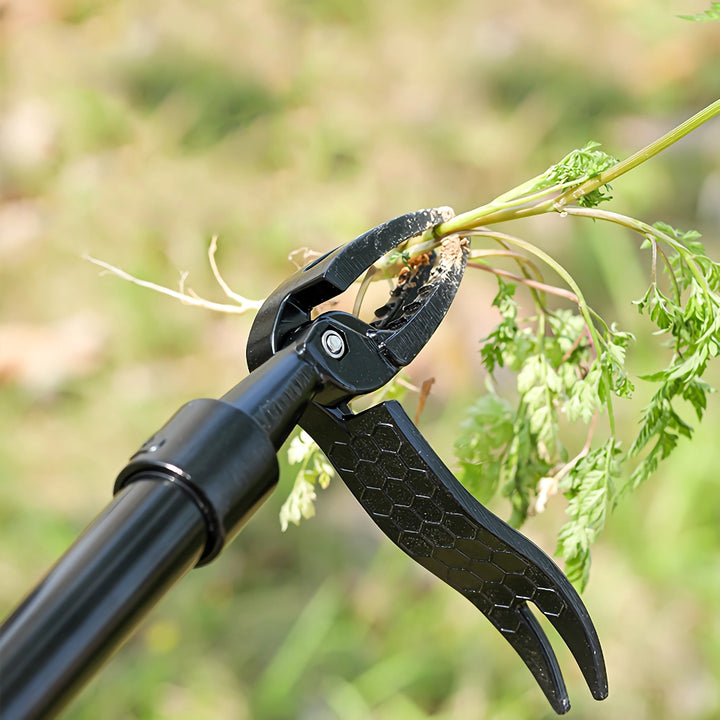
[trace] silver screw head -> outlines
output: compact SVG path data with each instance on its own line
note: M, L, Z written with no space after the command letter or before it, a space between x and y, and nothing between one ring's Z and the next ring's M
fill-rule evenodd
M328 330L322 335L321 340L322 346L325 352L331 357L337 359L343 356L346 350L345 342L341 334L334 330Z

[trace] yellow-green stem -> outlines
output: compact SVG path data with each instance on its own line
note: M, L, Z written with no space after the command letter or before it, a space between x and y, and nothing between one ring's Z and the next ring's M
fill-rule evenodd
M555 207L561 207L607 184L645 162L669 147L720 113L720 98L666 134L625 159L612 166L595 177L588 180L576 188L563 194L555 203Z
M422 240L438 239L453 233L462 233L478 227L540 214L562 209L569 204L618 178L664 150L720 113L720 98L660 138L594 177L589 179L557 196L557 187L546 189L541 196L554 195L533 205L517 207L518 197L512 191L485 205L457 216L436 226L432 231L424 236ZM537 194L527 198L528 202L538 198ZM517 189L527 187L526 182Z
M681 256L706 296L710 298L711 292L706 279L688 249L680 242L657 228L634 218L610 211L592 208L566 207L562 212L572 215L590 217L618 224L642 235L655 237L674 248Z

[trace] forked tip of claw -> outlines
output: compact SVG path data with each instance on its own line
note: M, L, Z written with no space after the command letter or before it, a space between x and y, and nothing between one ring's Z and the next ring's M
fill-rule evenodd
M596 686L590 688L592 696L596 700L603 700L607 698L609 693L607 678L603 677Z
M599 701L607 698L609 693L607 672L599 642L593 628L593 634L588 636L590 653L593 661L583 663L580 658L576 657L586 679L587 684L594 699Z
M596 666L596 675L593 681L588 683L589 688L594 699L598 701L608 698L608 682L605 670L604 663L601 662L598 668ZM552 697L548 697L552 706L554 711L559 715L563 715L569 711L571 707L569 697L566 692L559 693L555 692Z
M557 675L548 682L541 682L539 678L535 675L542 690L555 713L559 715L563 715L569 711L571 706L570 700L561 673L557 667Z
M570 710L571 704L568 696L567 695L559 699L559 701L554 707L555 712L560 715L565 714Z

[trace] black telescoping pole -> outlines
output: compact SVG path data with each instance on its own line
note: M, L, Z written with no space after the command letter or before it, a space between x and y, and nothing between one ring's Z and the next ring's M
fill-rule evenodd
M121 492L75 543L5 623L0 641L1 676L0 717L4 720L26 720L51 717L64 705L120 644L167 589L195 565L204 548L206 531L202 515L191 498L181 487L167 479L149 476L134 483Z
M43 720L56 714L127 637L159 598L192 567L210 562L235 535L274 488L279 474L276 454L319 384L317 371L300 348L288 347L271 358L220 400L198 399L185 404L131 459L116 481L114 499L0 628L0 720Z

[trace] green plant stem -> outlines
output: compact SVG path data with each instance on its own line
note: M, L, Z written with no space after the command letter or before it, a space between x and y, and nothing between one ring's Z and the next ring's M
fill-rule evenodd
M654 251L661 256L672 283L675 294L676 301L679 305L681 302L681 292L676 274L665 252L659 247L656 239L652 237L653 247ZM655 286L656 284L656 272L654 267L652 281ZM654 258L653 262L656 263L656 259Z
M513 194L527 187L534 179L505 194L485 205L457 216L436 226L430 234L438 240L452 233L463 233L483 225L488 225L565 209L567 205L607 184L640 165L669 147L720 113L720 100L717 100L663 136L594 177L568 189L558 197L556 193L562 188L555 186L523 198ZM534 204L524 205L541 197L546 199ZM425 241L429 239L427 232L422 239Z
M520 270L524 278L531 280L531 275L527 268L529 266L540 284L543 285L543 276L536 264L520 253L514 252L508 247L508 241L512 237L502 233L487 232L486 236L496 242L501 246L502 250L476 250L471 252L470 257L475 259L496 256L502 257L503 256L514 259ZM543 291L538 289L532 284L526 283L530 289L533 300L538 308L543 312L547 311L545 303L545 295ZM538 295L538 290L544 294Z
M572 207L565 207L561 212L571 215L589 217L617 224L632 230L642 235L658 238L675 249L681 256L708 299L711 299L713 294L704 275L694 259L691 252L680 242L655 227L634 218L610 211L593 208Z
M377 269L372 265L366 272L362 280L355 299L352 313L357 316L359 316L362 304L370 284L373 280L374 275L377 273Z
M578 298L571 291L528 278L479 262L469 262L468 267L479 269L524 285L542 292L564 298L576 304L578 303Z
M565 205L613 181L622 175L637 167L669 147L720 113L720 98L666 134L620 162L602 172L597 176L586 181L578 187L563 194L555 203L556 207L561 208Z
M494 239L497 239L505 248L500 250L482 249L472 250L468 258L477 260L489 257L504 257L512 259L516 262L520 269L524 271L526 266L530 268L533 272L538 281L542 283L543 278L538 266L522 254L515 252L504 246L506 238L505 234L497 234L501 239L495 238L493 234L487 233L489 238L492 234ZM526 275L527 279L531 276Z
M556 263L550 263L543 259L548 256L535 246L527 243L519 238L506 234L484 229L473 231L469 234L475 237L484 237L495 240L504 244L513 244L534 249L528 251L542 259L562 277L570 287L579 288L569 272ZM589 318L595 317L602 326L606 333L610 333L610 329L602 318L587 304L582 296L579 297L573 293L568 296L580 309L586 322L590 336L590 341L597 354L597 335L592 334L594 326ZM558 271L558 267L562 269L562 273ZM588 312L587 316L584 311Z
M505 241L518 247L541 260L558 274L573 292L577 300L578 307L585 320L596 346L599 347L600 343L589 311L589 307L586 302L580 288L570 273L559 263L555 259L533 244L516 237L510 236L504 236ZM472 234L483 236L488 236L488 233L481 232Z
M427 252L437 246L443 238L456 233L463 234L480 227L557 211L563 212L582 197L613 181L666 149L720 113L720 99L709 105L661 137L604 171L589 179L560 184L530 193L542 175L534 177L484 205L456 216L431 228L418 238L408 243L405 248L413 256ZM375 263L382 277L388 277L395 271L397 263L391 263L385 258Z
M453 230L453 225L459 228L468 227L477 227L479 223L488 224L486 219L497 212L517 209L521 211L528 206L532 207L532 202L577 186L577 181L567 182L548 187L530 194L525 190L526 186L537 182L540 175L535 178L502 195L485 205L457 216L438 226L427 232L432 233L432 237L444 237L455 232L459 232L463 230Z

